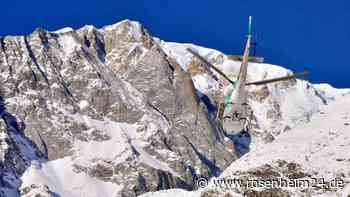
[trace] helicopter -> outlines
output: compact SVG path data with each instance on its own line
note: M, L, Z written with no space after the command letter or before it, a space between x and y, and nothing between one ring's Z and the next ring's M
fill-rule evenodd
M221 124L225 132L229 134L233 134L239 132L249 132L251 125L251 121L253 116L253 112L248 110L247 96L247 92L246 87L252 85L262 85L299 78L307 75L310 73L306 71L289 75L283 77L268 79L260 81L247 82L247 71L250 59L252 59L249 55L252 44L252 16L249 16L249 21L247 38L245 46L243 55L241 58L242 62L240 68L237 79L235 80L230 79L225 73L210 63L210 62L200 55L194 50L190 48L187 48L188 53L189 52L201 61L203 64L204 69L208 72L211 77L217 80L217 78L211 71L211 69L220 75L227 81L229 82L230 86L229 90L225 92L224 100L219 103L217 107L218 109L217 113L216 118Z

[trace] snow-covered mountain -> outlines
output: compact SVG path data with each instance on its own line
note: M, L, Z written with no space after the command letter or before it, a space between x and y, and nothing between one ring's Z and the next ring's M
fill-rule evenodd
M322 175L330 177L339 176L336 172L344 170L343 180L350 177L346 164L348 145L346 141L350 128L342 122L350 118L345 112L350 90L337 90L326 84L315 85L303 80L295 80L249 88L249 105L254 113L254 127L250 136L237 136L232 140L237 144L235 153L228 147L221 129L213 117L216 111L217 95L226 88L219 88L219 84L202 70L199 61L186 51L187 46L194 49L233 78L237 75L241 63L220 52L195 45L165 42L155 38L138 22L126 20L97 30L94 26L85 26L77 30L66 28L54 32L38 29L29 35L0 37L0 116L0 196L97 196L135 196L148 192L175 188L179 189L145 195L166 195L174 192L179 195L202 195L201 192L184 192L196 189L196 180L201 177L208 178L219 176L225 177L238 172L244 172L269 164L272 170L278 171L273 164L279 159L294 163L305 173L317 172ZM283 67L267 64L249 63L248 80L253 81L283 76L291 72ZM324 136L340 138L319 151ZM334 156L327 156L328 148L334 148ZM324 158L329 160L322 165L316 164ZM345 119L331 121L339 116ZM343 163L333 163L341 158ZM308 157L310 163L301 160ZM219 196L224 193L212 193ZM218 76L220 82L226 83Z

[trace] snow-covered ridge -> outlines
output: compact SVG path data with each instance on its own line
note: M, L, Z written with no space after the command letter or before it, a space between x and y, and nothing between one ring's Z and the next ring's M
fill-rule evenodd
M313 85L318 91L319 89L320 94L329 100L336 100L338 98L350 93L350 89L338 89L333 87L329 84L323 83L319 84L315 84Z
M109 31L117 29L121 26L126 24L131 25L127 28L130 30L130 34L136 39L139 40L141 37L142 28L143 28L142 24L136 21L132 21L127 19L122 21L121 21L111 25L107 25L100 28L96 28L95 26L91 25L86 25L76 30L77 31L90 30L95 30L103 32L104 31ZM67 27L53 31L50 32L54 33L59 34L64 34L69 32L76 31L72 28L70 27Z
M52 32L55 33L60 34L69 32L74 31L74 29L70 27L66 27L55 31Z

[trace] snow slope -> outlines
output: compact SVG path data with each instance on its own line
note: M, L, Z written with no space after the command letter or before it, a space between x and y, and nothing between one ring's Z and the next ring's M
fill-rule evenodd
M334 102L322 108L322 112L312 117L310 123L302 123L291 130L280 135L271 143L252 151L234 162L221 174L220 178L225 179L242 178L236 173L247 172L258 169L267 164L272 166L275 162L282 161L289 163L295 163L303 169L303 173L309 174L316 178L324 178L326 182L336 179L340 179L344 181L343 187L338 188L333 191L311 191L313 196L322 196L347 197L350 193L350 98L350 94L341 94L345 90L333 91L338 95L338 99ZM188 193L182 190L170 190L144 194L143 197L174 196L172 197L193 196L200 196L206 193L214 192L215 196L224 196L227 192L234 196L244 196L243 194L232 189L226 190L222 190L216 187L212 180L207 188ZM304 192L297 188L287 188L291 196L305 196Z
M99 131L105 132L99 135L106 135L108 140L96 141L92 140L88 142L82 141L77 139L73 146L74 155L51 161L42 161L34 160L31 165L22 176L22 183L21 188L29 187L34 184L37 185L47 185L51 191L61 195L63 197L69 196L72 197L85 196L89 197L106 196L115 196L124 186L99 180L90 176L84 171L80 171L75 166L88 167L100 164L116 165L123 162L134 154L131 150L136 150L138 157L138 161L156 169L170 172L175 176L179 176L167 164L156 159L143 150L143 145L149 144L143 140L141 135L136 132L138 125L132 125L124 123L120 123L108 120L95 120L87 116L82 116L65 113L78 122L85 123L90 128L86 132L87 135L92 137L91 133Z
M236 171L246 171L253 168L272 163L278 160L284 160L288 162L294 162L301 165L305 172L314 175L317 171L317 177L329 180L339 177L343 177L350 184L350 108L350 94L347 94L328 106L323 107L322 112L312 118L310 123L302 124L297 126L290 131L282 134L277 137L275 141L259 149L249 153L233 163L224 172L221 176L228 177Z
M44 163L33 162L30 168L23 174L22 179L23 183L21 187L24 188L30 186L34 184L39 185L47 185L50 189L52 191L62 196L79 197L84 196L88 197L105 196L114 196L119 191L123 188L115 184L102 181L91 177L84 173L76 173L73 168L73 163L70 157L60 159Z
M146 193L142 195L139 196L141 197L171 197L201 197L201 193L199 192L192 192L179 189L172 189L168 190L165 190L156 192L152 192Z

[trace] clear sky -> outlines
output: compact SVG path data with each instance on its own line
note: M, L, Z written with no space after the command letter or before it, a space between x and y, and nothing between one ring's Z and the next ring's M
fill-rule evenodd
M78 28L86 24L91 24L99 27L117 22L124 19L139 20L153 35L167 41L186 42L194 43L219 50L229 54L241 53L243 48L248 15L252 15L254 28L258 40L257 55L265 57L267 62L281 65L298 72L306 68L312 72L309 78L312 82L326 82L338 87L350 87L350 56L349 52L350 40L350 0L317 1L313 0L266 1L258 0L223 0L219 1L207 0L178 0L174 1L160 0L139 1L133 0L101 0L97 1L77 0L44 1L40 0L4 0L1 4L0 19L1 23L0 36L9 35L28 34L38 27L42 27L49 30L55 30L67 26Z

